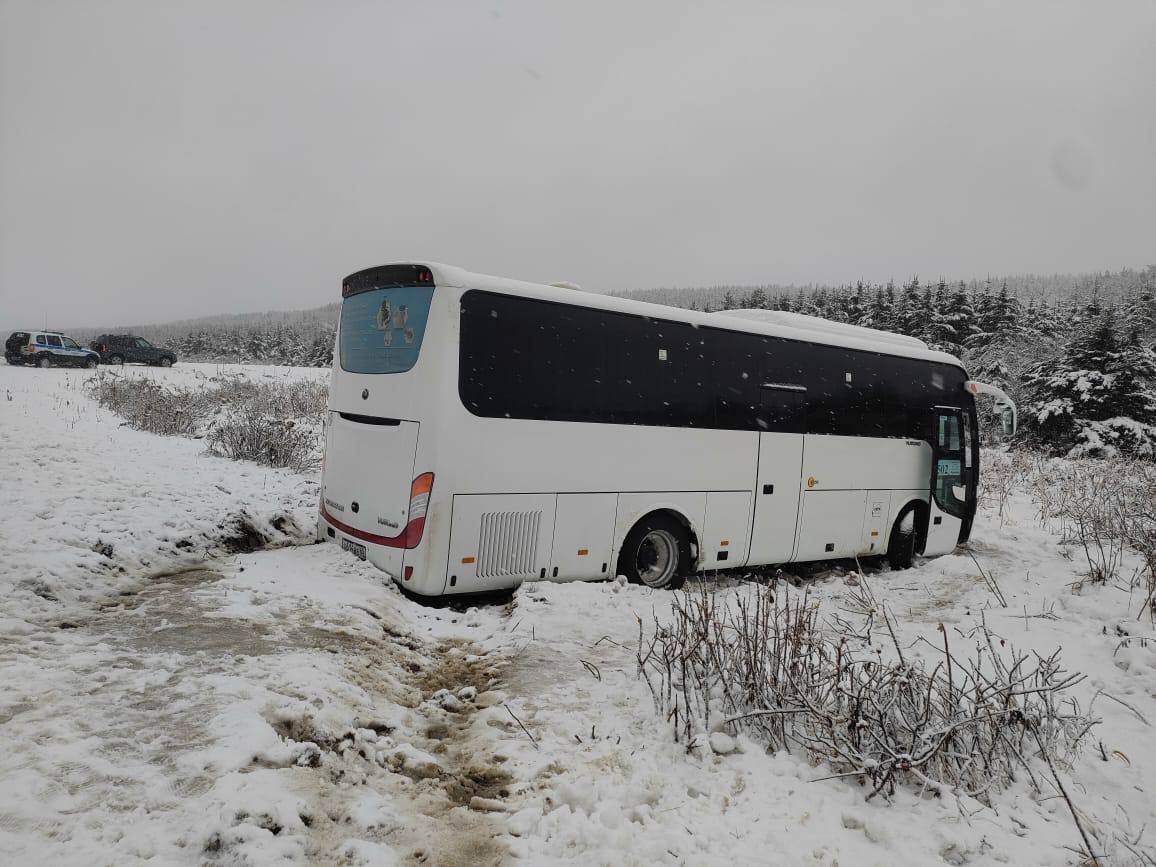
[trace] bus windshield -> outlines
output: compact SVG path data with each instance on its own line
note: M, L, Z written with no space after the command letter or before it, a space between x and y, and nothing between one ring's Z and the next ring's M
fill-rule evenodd
M376 289L350 296L343 301L340 318L339 358L342 369L348 372L366 374L400 373L410 370L418 359L434 290L432 286L413 286Z

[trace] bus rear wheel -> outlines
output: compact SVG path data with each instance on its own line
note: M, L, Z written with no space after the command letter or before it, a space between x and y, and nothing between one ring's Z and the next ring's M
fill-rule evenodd
M906 508L897 519L891 532L886 556L892 570L902 570L910 568L913 564L915 554L916 538L916 507L912 505Z
M690 566L691 548L687 533L678 521L666 515L656 514L645 518L636 525L626 537L618 559L618 574L626 576L631 582L640 583L655 589L677 589L683 585Z

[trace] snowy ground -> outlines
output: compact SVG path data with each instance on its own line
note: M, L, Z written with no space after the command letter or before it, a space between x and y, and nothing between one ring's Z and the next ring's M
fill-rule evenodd
M1014 789L998 797L995 808L901 793L892 804L866 800L854 782L811 782L823 773L792 755L769 755L740 737L739 751L724 756L676 744L634 671L638 624L668 611L670 595L614 583L523 586L510 601L462 611L421 607L405 599L371 568L329 545L296 547L311 538L316 479L205 456L201 442L135 432L91 402L82 389L88 373L0 368L0 485L9 508L0 529L0 683L0 863L25 864L705 864L1076 864L1080 841L1064 801ZM938 623L962 644L981 614L1007 643L1048 653L1061 646L1068 667L1088 674L1077 695L1102 720L1066 783L1111 863L1144 863L1119 842L1150 847L1156 800L1156 756L1150 722L1156 722L1156 642L1122 641L1122 634L1152 636L1151 624L1133 619L1135 601L1116 588L1069 589L1080 569L1022 498L1013 498L1006 522L984 513L973 536L976 556L996 576L1010 605L1000 609L966 554L940 558L903 573L877 573L866 580L897 616L903 643L938 635ZM852 589L835 575L816 581L811 592L825 606L838 607ZM182 365L167 371L129 368L129 375L191 381L199 366ZM750 593L750 584L722 576L708 579L716 594ZM246 376L325 376L324 371L254 368Z

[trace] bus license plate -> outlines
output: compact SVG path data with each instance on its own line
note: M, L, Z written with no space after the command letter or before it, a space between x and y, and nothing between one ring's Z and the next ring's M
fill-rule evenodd
M345 538L341 538L341 546L343 550L351 552L361 560L366 560L366 550L365 546L357 543Z

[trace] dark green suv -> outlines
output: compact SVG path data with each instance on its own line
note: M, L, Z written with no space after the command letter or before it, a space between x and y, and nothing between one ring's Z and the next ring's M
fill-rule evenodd
M116 365L128 363L141 363L169 367L176 363L176 354L171 350L155 346L143 338L131 335L113 335L105 334L96 338L90 345L100 356L102 363Z

